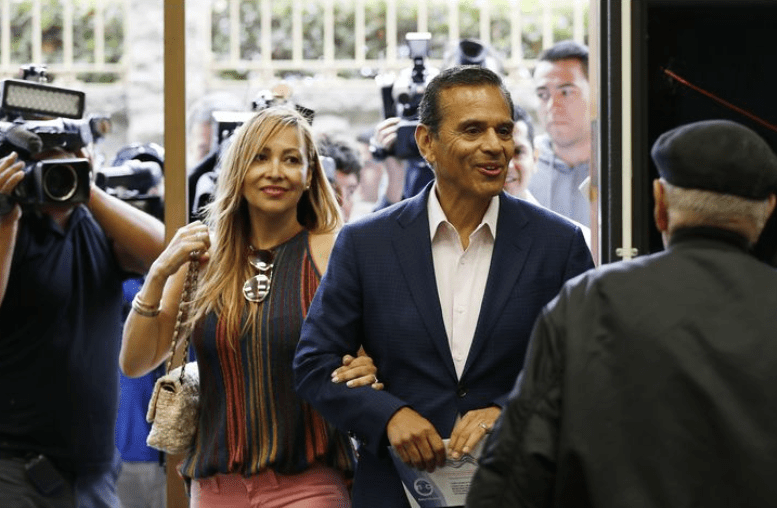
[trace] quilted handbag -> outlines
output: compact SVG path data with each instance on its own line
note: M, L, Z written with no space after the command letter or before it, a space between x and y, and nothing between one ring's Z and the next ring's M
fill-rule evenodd
M192 446L197 429L199 406L199 370L196 362L186 363L189 346L191 329L185 332L185 343L180 366L171 370L175 351L193 294L197 283L198 269L198 261L191 261L189 267L177 317L170 352L170 356L167 363L166 374L157 379L149 404L146 418L152 425L146 441L148 446L169 454L177 454L185 452Z

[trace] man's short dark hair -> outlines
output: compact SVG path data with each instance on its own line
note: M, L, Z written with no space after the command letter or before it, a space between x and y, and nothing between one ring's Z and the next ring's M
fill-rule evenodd
M442 119L442 113L439 106L439 99L441 91L460 86L495 86L500 90L510 110L511 118L514 114L514 105L510 94L499 75L484 67L476 65L467 65L465 66L455 66L442 71L429 82L419 106L419 122L427 126L432 135L437 136Z
M524 108L517 104L515 104L513 118L515 122L524 122L527 127L527 134L528 140L532 149L534 149L534 135L535 131L533 122L530 115Z
M362 163L359 151L355 146L343 139L336 139L329 136L322 136L317 143L317 147L320 155L331 157L335 162L335 169L346 174L355 174L358 180L360 177L360 172L362 168Z
M572 40L557 41L557 43L543 51L539 56L538 61L556 62L562 60L568 60L573 59L579 61L583 70L586 79L588 79L588 69L589 51L586 46Z

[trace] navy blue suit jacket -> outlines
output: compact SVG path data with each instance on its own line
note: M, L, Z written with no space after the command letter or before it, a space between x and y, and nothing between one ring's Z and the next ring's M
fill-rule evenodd
M328 420L361 442L353 492L353 507L399 507L407 505L401 484L387 453L386 423L400 407L409 406L429 420L444 439L450 436L457 415L496 404L503 406L521 368L532 326L542 307L555 297L565 281L593 267L591 255L580 229L558 215L502 193L492 260L476 331L461 379L457 378L442 317L433 264L427 207L431 184L420 194L344 227L337 238L328 267L309 310L294 362L298 392ZM386 390L377 392L369 387L352 389L331 382L331 372L340 366L343 354L355 354L361 345L373 359Z

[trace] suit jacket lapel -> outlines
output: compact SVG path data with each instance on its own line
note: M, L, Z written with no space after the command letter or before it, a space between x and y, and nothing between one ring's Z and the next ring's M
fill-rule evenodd
M500 210L497 225L497 233L487 281L478 322L462 376L464 376L481 351L486 345L492 329L501 316L504 308L514 289L519 276L525 265L533 239L520 231L528 224L528 220L519 208L519 204L511 201L502 193L500 197Z
M393 245L412 297L426 328L450 374L456 379L456 373L451 354L440 305L432 255L427 208L427 200L433 181L424 191L406 201L406 205L397 217L398 227L393 236Z

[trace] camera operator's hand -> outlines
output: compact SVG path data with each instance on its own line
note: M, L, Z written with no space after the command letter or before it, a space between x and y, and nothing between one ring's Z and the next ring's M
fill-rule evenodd
M370 149L376 159L384 161L384 166L388 179L388 183L385 193L382 197L383 207L401 201L404 184L405 172L405 167L401 160L392 155L397 139L397 134L400 121L400 117L391 117L384 120L377 125L375 133L370 142Z
M22 170L24 166L23 162L18 161L17 153L13 152L0 160L0 220L18 220L21 214L21 208L11 200L10 196L14 188L22 181L24 174Z
M165 245L164 226L160 220L128 203L108 193L92 183L89 200L87 206L90 211L112 242L114 254L122 269L128 272L140 274L145 273L163 250Z
M372 141L375 146L387 152L391 152L396 141L398 125L400 121L400 117L391 117L384 120L377 125L374 137Z
M0 159L0 208L4 208L0 212L0 305L4 299L10 273L11 263L15 246L19 220L21 216L21 207L10 198L10 194L23 177L23 163L17 161L17 154L12 152L9 156Z

